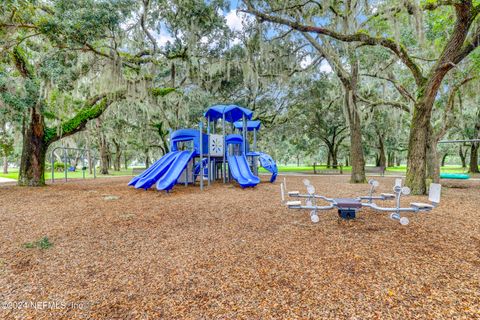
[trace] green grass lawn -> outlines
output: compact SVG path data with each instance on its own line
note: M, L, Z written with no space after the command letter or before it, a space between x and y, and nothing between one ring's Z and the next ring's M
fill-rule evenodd
M117 171L109 170L109 175L103 175L99 174L99 170L97 170L97 177L104 177L127 176L132 176L132 169L127 170L123 169L121 171ZM13 179L18 180L18 169L9 169L9 173L7 174L0 173L0 177ZM83 178L82 170L78 170L74 172L68 172L68 179L73 178ZM55 179L64 179L64 172L55 172ZM50 180L52 175L50 171L45 171L45 179ZM87 170L85 173L85 178L94 178L93 174L89 174Z
M313 166L278 166L279 172L282 173L313 173ZM132 169L127 170L123 169L120 171L116 171L110 170L108 175L102 175L97 172L97 177L132 176ZM467 169L457 166L446 166L441 168L441 173L466 173ZM14 179L18 179L18 169L10 169L8 174L0 173L0 177ZM387 172L396 173L406 173L406 166L400 166L398 167L391 167L387 168ZM74 172L68 172L68 178L81 178L83 177L81 169ZM64 172L55 172L55 179L64 179ZM326 166L316 166L316 171L331 170L326 168ZM352 167L342 167L343 173L350 173ZM45 171L45 179L50 180L51 178L51 171ZM259 168L259 173L268 173L268 171L263 168ZM86 174L86 178L93 178L93 174L89 175L87 170Z
M284 172L286 173L290 172L309 173L313 173L313 166L277 166L280 173ZM441 168L441 173L463 173L467 172L467 169L460 166L445 166ZM387 172L398 173L406 173L406 166L400 166L398 167L390 167L386 169ZM316 166L316 171L327 170L333 170L331 169L327 169L326 166ZM346 167L342 167L343 173L347 173L351 172L351 167L350 166ZM259 168L259 172L264 173L268 171L263 168Z

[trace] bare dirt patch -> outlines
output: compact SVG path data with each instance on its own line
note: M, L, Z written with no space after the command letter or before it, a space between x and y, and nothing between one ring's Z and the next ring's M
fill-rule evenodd
M262 183L252 190L217 183L201 193L198 187L176 186L171 194L130 189L126 185L128 178L61 182L44 188L0 187L0 304L0 319L142 319L153 318L199 319L332 318L425 319L480 318L480 182L474 181L456 182L454 188L444 188L441 207L430 213L408 216L412 222L405 228L386 215L363 209L355 221L341 221L334 210L321 214L319 223L313 225L306 211L289 211L279 203L279 184ZM367 193L367 185L349 185L346 177L309 177L320 193L330 196L354 196ZM22 244L37 241L46 236L53 245L47 249L27 248ZM303 189L300 177L287 176L289 190ZM394 178L380 178L380 192L390 192ZM56 308L40 304L24 306L21 302L58 302ZM413 196L405 198L405 203L427 199Z

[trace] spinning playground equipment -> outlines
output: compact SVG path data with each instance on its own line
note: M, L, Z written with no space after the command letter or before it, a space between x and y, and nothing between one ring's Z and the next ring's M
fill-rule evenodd
M263 153L256 152L256 134L260 127L260 121L246 121L252 118L253 111L234 105L218 105L210 107L204 114L207 120L206 133L203 133L204 124L200 121L198 129L179 129L170 134L170 145L171 152L165 155L143 172L131 180L129 185L146 190L156 184L157 189L169 191L178 183L194 184L199 177L201 191L203 190L204 178L210 186L213 181L222 179L224 183L232 179L236 180L242 188L255 186L261 181L253 172L257 173L257 156L260 160L260 164L273 174L270 182L274 182L278 171L275 163L271 157ZM253 151L250 151L247 136L248 131L254 131ZM226 134L226 125L229 121L232 125L232 130L238 129L241 134ZM221 134L216 133L218 121L222 126Z
M286 178L280 185L281 197L282 202L290 209L303 209L310 210L310 218L313 223L319 223L318 211L330 210L336 208L341 219L354 219L357 213L361 208L365 207L382 212L391 212L390 217L391 219L399 221L401 225L409 225L409 218L400 216L402 212L411 212L416 213L432 210L440 204L441 190L441 184L431 183L429 191L429 199L430 203L420 203L418 202L410 203L410 207L401 207L401 195L410 195L410 189L407 187L402 187L402 179L396 179L393 189L394 194L382 193L378 196L374 195L375 190L379 185L378 181L374 180L369 180L370 188L369 195L352 198L329 198L315 193L315 188L308 179L304 179L303 182L307 190L307 194L302 194L298 191L292 191L288 192L288 196L294 198L301 198L305 199L305 204L298 200L294 201L285 201L286 183ZM377 205L373 200L392 200L396 200L396 207L382 207ZM330 204L322 207L317 204L318 200L322 200Z

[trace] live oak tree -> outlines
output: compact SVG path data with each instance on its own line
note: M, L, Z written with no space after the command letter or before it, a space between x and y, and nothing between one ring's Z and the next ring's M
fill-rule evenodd
M76 2L68 1L42 2L26 2L8 1L2 4L0 30L4 40L2 46L2 62L4 67L1 72L0 91L3 103L18 109L22 116L23 130L23 143L18 185L39 186L44 184L45 155L50 144L84 129L89 120L98 118L112 103L127 98L128 94L120 67L128 67L133 75L138 74L140 61L132 58L120 59L119 52L104 49L110 45L118 45L120 29L119 25L129 14L122 10L129 6L129 1L111 3L107 2L90 1ZM70 103L63 103L65 112L59 112L60 103L52 103L52 95ZM106 70L110 70L109 77L103 77ZM79 96L88 97L82 100Z
M47 148L69 142L75 132L87 128L77 142L81 146L103 150L105 166L113 163L118 170L120 158L150 162L168 151L168 131L184 127L196 127L206 107L216 103L236 103L254 110L263 125L259 146L284 162L295 161L309 162L351 153L352 182L364 182L365 157L377 154L380 162L392 163L409 148L408 183L416 193L425 191L425 183L439 175L436 142L443 137L474 137L478 115L474 99L465 93L475 93L477 69L472 69L478 52L472 52L478 44L478 1L400 1L261 1L246 1L245 10L254 14L239 13L243 26L230 31L223 16L231 9L227 1L179 0L84 0L24 1L8 0L0 3L0 107L9 112L9 130L23 133L24 139L14 140L16 151L23 142L20 184L43 185L43 162ZM96 120L101 115L103 139L97 139ZM468 145L468 154L475 153L476 145ZM332 68L321 82L326 65ZM407 130L411 138L404 138ZM329 148L318 148L325 143Z
M331 1L324 6L315 2L306 2L292 1L281 5L277 2L261 1L261 5L256 5L251 1L247 1L247 11L264 20L287 26L300 32L321 35L339 41L349 43L356 43L363 46L380 46L392 53L409 71L415 83L415 89L412 118L408 149L408 165L406 182L414 194L421 194L426 192L427 158L427 151L431 129L430 121L434 110L434 103L441 84L446 75L472 53L480 44L480 26L478 22L478 16L480 12L480 2L471 0L455 1L437 1L431 0L423 2L421 6L412 1L403 1L400 6L396 1L386 2L384 6L376 7L370 5L368 1L351 1L342 2L338 1ZM362 29L352 30L348 32L341 32L325 27L314 20L310 23L305 23L301 20L302 12L317 12L319 18L329 19L326 13L331 13L339 7L346 6L360 6L364 4L364 9L362 15L366 18L366 22ZM386 27L382 30L376 30L370 27L370 22L376 19L385 17L386 12L394 12L396 16L410 15L415 17L415 31L417 38L411 45L415 46L419 51L421 59L429 60L429 63L420 64L417 56L403 43L402 39L385 36L394 32L390 27ZM426 26L424 22L428 18L441 21L437 27L442 29L441 34L447 34L445 40L433 39L439 47L439 56L424 57L423 54L428 46L426 42L424 30ZM296 15L288 14L290 8L295 8Z
M27 117L25 127L23 133L23 144L19 175L19 185L34 186L39 186L45 183L44 175L45 167L45 155L50 144L64 137L66 137L84 129L87 122L98 117L115 101L125 97L125 92L120 91L112 94L103 94L97 95L85 102L83 107L71 118L61 123L58 128L45 126L45 103L40 94L40 81L33 68L24 54L21 50L19 46L14 49L13 59L18 72L24 78L28 99L32 104L26 108Z
M349 136L348 126L344 118L338 116L343 114L342 107L341 92L335 88L337 83L326 76L322 76L319 80L311 83L311 87L305 91L305 105L299 105L306 117L305 121L308 127L307 132L312 140L316 138L320 140L326 147L327 153L327 167L338 168L339 162L339 151L343 141ZM313 145L318 148L316 143Z

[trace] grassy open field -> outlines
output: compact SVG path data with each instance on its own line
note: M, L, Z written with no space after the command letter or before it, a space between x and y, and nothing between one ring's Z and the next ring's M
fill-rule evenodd
M132 169L127 170L123 169L120 171L116 171L110 170L108 175L100 175L97 169L97 177L104 177L127 176L132 176ZM18 169L10 169L8 174L0 173L0 177L8 178L13 179L18 179ZM78 170L74 172L68 172L68 178L82 178L83 176L82 170ZM64 179L64 172L55 172L55 179ZM52 175L51 171L45 171L45 179L50 180ZM85 178L94 178L93 174L89 174L87 170L86 173Z
M294 166L291 165L287 166L278 166L279 172L284 172L284 173L288 172L309 173L314 173L313 166ZM441 168L441 172L450 173L465 173L467 169L460 166L451 165L453 166L445 166ZM399 166L397 167L390 167L386 169L387 173L389 172L396 173L406 173L406 166ZM325 167L327 166L316 166L316 171L328 170L332 170ZM343 173L347 173L351 172L351 166L342 167ZM260 168L259 172L267 172L264 168Z
M294 166L290 165L288 166L278 166L279 172L282 173L313 173L313 166ZM100 175L97 169L97 177L103 177L130 176L132 175L132 169L127 170L123 169L120 171L116 171L110 170L108 175ZM446 166L441 168L441 172L448 173L465 173L467 169L460 166ZM406 166L400 166L398 167L390 167L386 169L387 173L404 174L406 171ZM10 169L8 174L0 173L0 177L14 179L18 179L18 169ZM68 178L82 178L83 176L81 169L74 172L68 172ZM64 179L64 172L55 172L55 179ZM316 166L316 170L318 171L333 170L327 168L324 166ZM342 169L344 174L350 173L352 167L343 167ZM45 171L45 179L51 179L51 171ZM93 178L93 174L89 175L87 170L86 174L86 178ZM259 173L267 173L267 170L260 168Z

